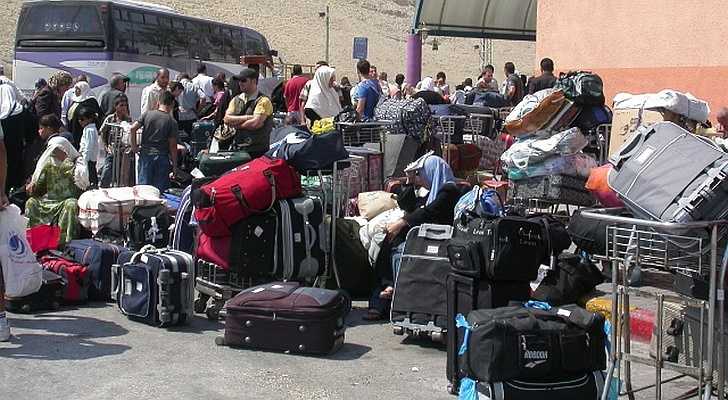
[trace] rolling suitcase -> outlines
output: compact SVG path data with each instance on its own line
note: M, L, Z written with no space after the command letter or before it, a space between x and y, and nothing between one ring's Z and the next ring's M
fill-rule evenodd
M179 250L193 255L194 247L194 228L190 225L191 221L192 211L191 194L192 186L190 185L182 193L180 204L174 219L174 227L173 225L170 247L175 250Z
M637 216L666 222L686 223L685 222L723 219L728 213L728 155L715 144L706 138L695 135L670 122L660 122L649 126L641 126L609 160L615 167L608 176L608 184Z
M78 263L64 258L51 255L45 255L40 258L39 263L46 269L61 276L64 281L63 302L77 304L87 301L90 282L90 271L87 267Z
M116 263L120 253L127 250L120 246L91 239L82 239L80 240L74 240L66 244L65 251L69 258L89 268L91 284L89 288L89 300L96 301L106 301L111 299L111 266Z
M174 250L146 248L136 252L126 251L119 256L118 263L114 265L114 294L120 311L130 319L160 327L164 327L188 323L193 315L194 289L195 282L194 263L192 255Z
M411 229L408 233L399 270L395 280L391 311L391 318L394 333L398 335L426 335L436 342L444 342L447 326L447 315L446 280L450 270L450 263L447 252L447 245L452 236L453 230L451 226L431 224L425 224Z
M224 337L217 337L216 344L222 345L305 354L329 354L338 350L344 344L345 330L345 318L349 303L339 291L307 287L301 287L296 282L275 282L244 290L225 304L226 316Z
M595 205L596 201L592 194L585 187L586 179L564 175L549 175L525 179L512 182L512 195L514 198L543 200L556 203L589 207Z
M198 157L199 160L197 168L207 177L212 176L219 176L235 168L248 162L252 159L248 153L244 151L221 151L216 153L201 153Z
M501 400L600 400L606 383L604 373L600 371L590 372L560 377L559 379L539 380L514 380L492 383L474 383L473 389L478 395L474 399Z
M36 311L58 310L63 300L65 284L63 278L59 275L49 270L44 269L42 272L42 285L38 292L22 297L5 297L5 306L7 311L17 313L28 313Z
M199 121L194 123L193 124L191 133L190 148L190 155L193 159L197 159L201 151L209 148L209 144L215 129L215 123L212 121Z
M375 150L363 147L355 147L347 146L346 149L350 155L358 156L364 158L364 162L359 167L357 176L361 177L361 192L382 190L384 179L384 154L380 151ZM356 196L350 193L350 198Z

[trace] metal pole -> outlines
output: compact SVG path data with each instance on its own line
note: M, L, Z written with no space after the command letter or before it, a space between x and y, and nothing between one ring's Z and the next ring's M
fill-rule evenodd
M325 59L327 63L329 62L330 34L330 8L328 4L326 7L326 48Z

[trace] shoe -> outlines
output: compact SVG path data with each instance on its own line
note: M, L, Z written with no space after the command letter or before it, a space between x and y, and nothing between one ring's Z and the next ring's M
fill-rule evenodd
M11 335L10 332L10 326L8 321L7 318L4 318L0 319L0 342L4 342L9 340Z

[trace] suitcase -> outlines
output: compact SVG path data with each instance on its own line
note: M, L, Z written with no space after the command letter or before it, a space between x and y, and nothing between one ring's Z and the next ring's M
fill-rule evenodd
M388 134L386 137L386 144L384 149L383 176L385 179L393 176L403 176L406 167L417 158L417 153L421 143L414 137L404 134ZM366 143L364 147L375 150L380 151L380 143Z
M596 205L596 201L592 194L585 187L586 179L564 175L551 175L518 180L512 182L512 197L526 200L531 199L543 200L556 203L588 207Z
M195 280L194 262L191 255L174 250L146 248L138 252L127 251L119 255L118 261L113 270L113 293L120 311L130 319L159 327L165 327L188 323L193 315L194 290Z
M88 267L64 258L51 255L46 255L41 257L39 261L43 268L61 276L64 281L63 302L74 304L82 303L87 301L90 283L90 272Z
M42 272L42 285L38 292L32 294L27 296L14 298L5 296L5 306L7 311L17 313L28 313L36 311L58 310L63 300L65 284L63 278L59 275L51 271L44 269Z
M573 374L605 370L606 364L604 317L587 311L575 305L551 308L547 310L527 307L522 304L489 310L476 310L469 313L466 321L462 321L468 326L469 333L459 363L465 376L471 379L486 382L495 382L512 380L557 379Z
M608 177L609 186L617 192L628 208L639 217L668 222L684 223L694 221L723 219L728 213L728 203L726 199L728 191L728 155L712 142L706 138L694 135L671 122L661 122L653 125L640 127L609 160L615 167Z
M169 245L170 228L171 224L170 217L165 205L135 206L129 218L129 221L125 230L126 234L126 247L131 250L137 250L146 245L153 245L154 247L161 248Z
M361 227L357 221L349 219L338 218L336 222L336 229L335 256L338 261L336 265L340 288L344 290L352 297L366 298L371 295L372 291L376 286L377 279L373 268L369 260L368 250L362 244L359 232ZM328 281L335 283L333 279Z
M181 197L180 204L174 219L174 224L172 232L170 247L175 250L179 250L193 255L194 247L194 228L190 225L191 221L192 211L191 194L192 186L188 186L183 192Z
M380 151L370 149L363 147L353 147L347 146L346 149L350 155L364 158L364 162L359 164L357 168L359 176L361 180L361 192L382 190L384 179L384 154ZM350 193L349 198L355 197L355 194ZM350 186L353 188L355 184L353 180ZM355 168L353 162L351 168Z
M447 363L446 374L452 390L457 391L464 373L460 370L458 362L458 350L464 336L464 330L457 329L455 319L458 314L467 315L470 311L478 309L489 309L506 306L512 301L519 301L524 302L529 300L531 290L529 282L492 282L472 276L460 274L454 270L447 276L447 330L448 334L446 339L447 351Z
M74 240L66 244L65 251L69 258L89 268L90 274L91 284L89 288L89 300L96 301L106 301L111 299L111 266L116 263L120 253L127 250L120 246L91 239L82 239L80 240Z
M275 282L244 290L226 303L225 331L224 336L216 339L216 344L257 349L279 351L301 354L332 354L344 344L345 328L345 320L348 302L340 292L326 289L303 287L294 282Z
M145 185L138 185L133 187L120 187L87 191L80 196L78 201L79 211L79 223L95 235L100 231L105 230L123 236L124 229L133 208L139 206L162 204L164 201L159 190L153 186Z
M252 159L248 153L244 151L222 151L215 153L210 153L204 152L198 155L198 169L206 176L219 176L231 170L252 160Z
M436 342L444 342L447 326L447 299L446 280L450 270L450 263L447 252L447 246L452 236L453 230L451 226L431 224L424 224L412 229L408 232L399 270L395 280L391 311L391 318L394 333L398 335L426 335Z
M476 382L474 388L477 394L476 399L503 400L600 400L605 387L605 377L603 372L599 371L560 377L552 380L514 380L502 382L490 383Z
M199 121L193 123L190 141L190 155L192 158L197 159L201 151L209 148L209 144L215 129L215 123L212 121Z

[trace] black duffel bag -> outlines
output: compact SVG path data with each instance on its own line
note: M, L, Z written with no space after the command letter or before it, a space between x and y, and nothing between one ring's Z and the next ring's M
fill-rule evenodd
M335 130L330 132L317 135L292 126L285 126L275 130L271 135L271 148L265 155L271 158L280 158L285 160L292 166L300 171L326 169L331 168L334 162L347 159L349 155L345 147L342 134Z
M536 379L559 378L577 373L605 370L606 364L604 317L598 314L589 312L575 305L570 305L547 310L531 308L519 305L492 309L477 310L469 313L466 323L460 318L460 325L467 325L471 331L467 337L466 351L460 358L460 372L471 379L484 382L499 382L514 379Z
M602 283L604 279L602 274L595 264L575 254L564 253L559 256L556 268L550 270L546 276L532 295L533 299L546 302L553 306L576 303L578 299L594 290L598 284Z
M158 248L163 248L169 245L171 219L165 205L155 204L157 205L138 206L134 207L130 215L126 228L126 237L127 247L132 250L136 250L140 249L144 246L150 244Z
M582 215L581 210L576 210L570 219L567 228L568 233L577 248L593 255L606 255L607 247L607 228L614 224L607 221L592 218L588 218ZM630 217L631 215L626 210L620 216Z

